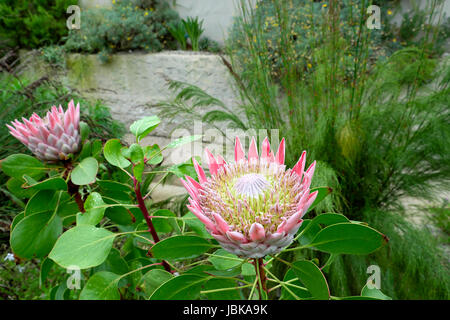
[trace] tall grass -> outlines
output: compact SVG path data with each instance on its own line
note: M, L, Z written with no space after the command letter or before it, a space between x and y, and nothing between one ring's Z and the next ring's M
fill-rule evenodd
M358 294L367 277L364 269L373 262L385 270L385 286L389 295L399 298L447 299L449 294L448 271L441 263L441 252L430 242L432 238L427 230L417 229L401 215L400 198L405 195L428 199L437 198L442 188L447 188L450 176L450 134L449 89L450 71L449 60L432 58L434 53L429 51L436 36L436 28L431 24L442 11L441 1L430 1L428 8L428 26L418 40L422 45L400 49L389 56L384 56L374 43L377 30L371 30L366 27L368 1L329 1L327 7L313 1L260 1L258 6L272 9L275 15L270 24L277 30L276 46L266 38L267 25L263 15L242 0L239 7L241 15L234 25L240 35L238 42L228 44L229 68L235 78L235 84L242 103L234 110L194 86L172 81L171 86L178 95L173 101L165 103L167 115L183 112L188 116L201 118L215 125L220 121L244 129L250 128L280 129L280 135L286 137L288 151L286 162L291 166L297 161L303 149L309 150L309 159L320 160L326 170L318 168L318 178L312 183L335 184L339 193L325 209L340 210L352 219L368 221L391 237L390 254L384 253L375 258L341 257L330 271L332 291L346 290L345 294ZM300 2L313 21L308 22L307 28L311 34L301 54L292 35L293 25L290 13ZM214 108L201 117L196 111L208 105ZM246 62L235 51L236 46L245 48ZM345 10L347 21L340 20Z

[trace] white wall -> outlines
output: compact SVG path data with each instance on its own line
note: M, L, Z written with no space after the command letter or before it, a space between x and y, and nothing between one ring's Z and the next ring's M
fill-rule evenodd
M199 17L199 19L203 19L203 27L205 30L204 35L222 44L226 38L233 21L233 16L238 14L239 10L237 9L236 0L166 0L179 14L181 18L192 17Z

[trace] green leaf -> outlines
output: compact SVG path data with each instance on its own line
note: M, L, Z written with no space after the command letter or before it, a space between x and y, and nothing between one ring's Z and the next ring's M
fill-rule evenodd
M127 262L122 258L119 250L115 248L112 248L106 260L100 265L94 268L93 267L93 272L106 271L121 275L126 273L129 271L129 267Z
M82 121L79 122L80 131L81 141L83 142L88 138L90 131L89 125L86 123Z
M92 157L89 157L84 159L72 170L71 175L71 181L76 185L87 185L96 182L96 177L98 170L98 163L96 159Z
M111 139L106 142L104 148L104 156L105 158L111 165L123 168L129 167L131 163L122 155L121 150L123 146L122 146L119 139Z
M0 167L6 175L16 178L21 179L25 174L35 179L38 179L44 176L45 172L48 170L41 161L31 156L23 154L13 154L4 159L0 161Z
M113 191L130 192L131 190L130 186L126 184L114 181L108 180L98 180L97 182L101 189L105 191Z
M144 147L144 151L146 159L148 159L147 162L147 164L151 165L155 165L160 163L163 161L163 157L161 153L160 147L156 144L153 145Z
M106 209L105 215L115 223L119 224L120 225L129 225L133 224L136 220L140 221L139 218L141 215L143 220L143 218L142 214L138 208L127 208L120 206L113 206L115 207L110 207ZM108 200L110 199L105 199L106 202L114 204L115 202ZM134 221L132 214L136 217Z
M370 289L366 283L361 292L361 296L363 297L367 297L376 299L381 300L392 300L392 298L386 295L380 290L375 287L371 288Z
M210 275L222 277L235 277L241 274L242 272L242 266L240 265L238 266L230 269L224 270L207 270L206 273Z
M382 246L387 242L387 238L379 232L367 226L351 223L339 223L327 227L321 230L316 236L310 245L324 252L338 254L368 254L373 252Z
M17 224L25 217L24 212L21 212L15 216L11 224L10 228L10 232L12 232Z
M256 273L254 265L251 264L247 262L243 264L241 268L243 270L241 271L243 276L252 276L256 275Z
M36 193L31 197L26 206L24 211L26 216L31 215L35 213L40 213L54 210L56 206L56 200L54 191L45 190L41 190Z
M96 273L91 277L89 279L80 294L79 300L120 300L120 295L118 291L118 282L121 276L111 272L105 271L101 271Z
M220 250L215 251L213 255L208 258L208 262L209 260L217 270L226 270L231 269L240 265L245 261L239 258L235 255L223 249L218 249Z
M22 178L21 179L15 178L9 178L6 184L8 190L15 196L20 199L23 199L32 197L36 192L35 190L22 188L22 186L24 182Z
M92 150L92 143L88 140L87 142L86 140L82 146L81 152L80 150L77 160L81 160L87 157L91 156Z
M160 122L160 119L156 116L149 116L142 119L136 121L130 126L130 130L135 136L138 142L146 136L158 126Z
M91 144L91 156L93 157L97 157L101 152L103 145L102 141L99 139L95 139L97 140L93 140Z
M153 216L152 221L157 232L163 233L167 233L172 231L173 229L178 230L178 225L175 219L165 218L156 218L157 216L166 217L171 217L175 218L176 216L172 211L165 209L160 209L153 212L152 211L151 216Z
M63 179L59 177L53 177L39 182L27 175L24 175L23 178L26 181L27 185L22 186L27 189L38 190L60 190L67 191L67 184L64 179Z
M182 164L174 165L168 168L168 172L169 171L174 174L178 177L180 178L184 178L187 175L192 177L196 177L196 173L193 164L189 163L186 163Z
M230 288L236 288L231 290L213 292L205 293L206 297L210 300L240 300L240 295L236 280L226 279L213 278L208 280L204 286L203 291L219 289Z
M133 169L133 174L136 179L140 182L142 182L142 176L145 168L145 164L144 162L140 162L140 163L134 166Z
M305 286L311 294L315 299L324 300L328 300L330 295L328 285L324 276L320 269L311 261L304 260L302 261L297 261L292 264L292 269L296 275Z
M183 216L183 220L189 227L191 229L199 235L204 238L208 238L211 239L213 238L206 229L205 225L193 214L193 213L189 212Z
M164 270L158 269L153 269L144 274L142 278L141 279L141 285L143 288L146 295L149 296L160 286L164 283L173 278L172 274Z
M200 296L200 292L204 284L209 278L193 274L185 274L173 278L167 281L157 288L154 292L150 298L150 300L195 300Z
M307 245L307 244L311 243L314 238L321 230L320 226L312 221L312 220L305 219L302 224L298 232L300 235L299 239L298 237L298 242L303 246Z
M198 140L202 138L202 135L192 135L190 136L182 137L174 140L169 143L166 147L167 148L175 148L182 145Z
M311 299L311 293L307 290L303 288L298 288L300 287L304 287L303 283L302 283L298 280L289 282L291 284L297 286L297 287L292 286L288 284L285 285L285 287L281 286L281 295L280 300L295 300L298 298L297 297L301 299ZM293 279L298 278L293 269L289 269L286 273L284 279L282 281L287 282ZM286 286L289 290L285 289Z
M41 289L50 271L54 264L54 262L50 259L47 257L42 261L40 269L39 286Z
M67 300L69 299L70 291L68 290L66 281L63 281L62 283L52 288L51 292L50 293L50 299L53 300Z
M172 236L174 237L167 238L155 244L151 249L153 257L160 259L173 260L178 260L194 258L200 255L209 250L212 246L208 241L200 237L196 236Z
M130 146L130 147L126 149L122 149L122 154L127 158L133 163L135 163L142 162L144 158L144 152L142 147L138 144L135 143Z
M103 218L106 208L106 204L103 200L100 194L96 192L92 192L87 198L84 204L84 209L85 207L86 212L82 213L81 212L77 213L76 221L77 225L95 225L99 223Z
M345 223L350 222L344 215L335 213L322 213L324 214L320 214L313 219L314 224L319 224L327 226L339 223Z
M332 188L328 187L315 187L317 188L312 188L310 191L310 193L317 191L318 191L318 194L316 198L309 208L307 212L311 211L315 206L319 203L327 196L332 193Z
M76 215L79 211L79 208L76 202L71 200L72 201L66 201L64 202L59 205L57 213L60 218L62 218L64 227L68 227L75 223L76 221Z
M114 239L116 235L108 230L88 225L80 225L82 226L77 226L63 233L57 241L49 255L51 259L64 268L77 267L80 269L84 269L97 266L105 261L112 247Z
M325 213L317 216L312 220L306 219L304 221L298 232L300 236L298 240L301 245L304 246L312 242L314 238L322 229L319 225L324 225L326 226L339 223L346 222L350 221L344 216L340 214L332 213Z
M184 276L186 274L194 274L200 276L206 277L210 277L209 273L213 271L216 271L212 265L206 264L200 264L183 272Z
M346 297L338 297L340 298L336 300L380 300L375 298L370 297L360 296L348 296Z
M62 222L58 215L49 212L42 212L26 216L17 223L12 232L10 242L13 252L17 255L22 258L30 259L34 257L40 258L45 256L49 253L62 231Z

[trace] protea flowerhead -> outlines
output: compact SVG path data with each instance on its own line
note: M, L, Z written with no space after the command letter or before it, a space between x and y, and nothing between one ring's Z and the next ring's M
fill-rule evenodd
M252 139L246 160L240 140L236 138L234 163L226 163L220 155L216 158L206 149L211 177L207 177L204 171L193 158L193 162L198 176L199 182L188 176L181 180L190 195L188 209L202 221L211 235L228 251L239 256L250 258L260 258L270 254L274 254L291 244L296 233L303 222L302 218L317 196L317 191L310 194L310 186L315 167L315 162L304 172L306 154L304 150L296 165L290 170L284 165L285 143L283 139L275 156L271 150L269 142L266 137L262 144L261 156L259 158L255 138Z
M22 117L23 123L16 120L12 122L12 126L8 125L7 126L13 136L19 140L28 147L30 151L43 161L54 162L58 160L67 160L69 154L77 152L80 148L80 142L81 140L79 131L80 109L79 104L75 107L72 99L68 104L68 108L65 113L60 105L58 109L55 105L47 113L46 117L42 119L35 112L28 120Z

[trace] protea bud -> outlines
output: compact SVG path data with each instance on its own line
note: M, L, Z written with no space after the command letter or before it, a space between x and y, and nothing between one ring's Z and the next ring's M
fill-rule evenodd
M310 194L310 186L315 167L315 160L305 172L306 151L303 152L297 164L291 169L286 170L284 163L285 143L283 139L275 156L271 150L269 142L266 137L262 144L261 158L258 154L255 139L251 141L247 160L240 141L236 138L234 163L226 163L220 154L217 159L206 149L211 177L206 177L205 173L198 163L193 159L199 182L188 176L182 182L190 195L188 209L202 221L211 235L228 251L239 256L250 258L260 258L266 255L277 253L290 244L303 221L302 218L317 196L317 191Z
M51 162L68 159L69 154L79 151L81 138L80 137L79 129L80 109L79 104L75 107L72 99L68 104L68 108L65 113L60 105L58 109L55 105L47 113L46 117L42 119L35 112L28 120L22 117L23 123L16 120L12 122L12 126L8 125L7 126L11 134L27 146L32 153L41 160Z

